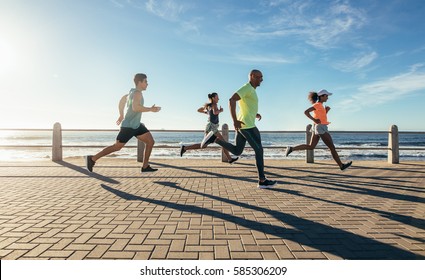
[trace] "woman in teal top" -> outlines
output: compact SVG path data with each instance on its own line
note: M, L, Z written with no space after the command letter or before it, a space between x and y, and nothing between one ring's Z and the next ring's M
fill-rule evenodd
M189 146L182 145L180 152L180 157L188 150L199 149L207 147L209 143L213 143L217 139L224 139L218 130L219 126L219 114L223 112L223 108L218 109L217 104L219 100L219 95L215 92L207 95L210 103L206 103L203 107L200 107L197 111L200 113L208 114L208 121L205 129L204 138L202 142L197 144L193 144ZM224 150L224 154L225 154L229 163L235 162L239 157L232 158L227 150Z

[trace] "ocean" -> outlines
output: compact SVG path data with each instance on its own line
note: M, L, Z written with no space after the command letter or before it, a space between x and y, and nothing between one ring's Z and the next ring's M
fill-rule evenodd
M28 160L51 159L51 147L44 147L52 144L52 131L14 131L0 130L0 160ZM387 154L388 133L353 133L331 132L335 145L342 160L386 160ZM63 148L63 158L77 157L96 153L105 147L114 143L118 131L63 131L62 142L64 146L75 146ZM201 142L203 136L203 132L172 132L152 131L153 136L156 142L151 158L167 159L180 158L180 145L188 145ZM285 147L289 145L293 146L305 143L305 133L297 132L280 133L262 132L262 142L265 149L265 158L276 159L284 159ZM399 137L400 147L400 161L425 161L425 133L410 133L406 134L400 133ZM184 154L183 158L221 158L221 153L216 144L211 144L211 148L189 151ZM320 140L318 147L315 151L315 160L327 160L332 158L329 151ZM126 148L108 157L129 158L136 158L137 154L136 148ZM292 154L286 159L290 160L305 159L305 151L299 151ZM246 151L242 154L242 158L253 158L254 154L247 142ZM137 143L135 137L127 144L134 147ZM234 132L229 132L230 142L234 142ZM26 146L25 148L9 147L11 146ZM99 146L97 147L80 147L82 146Z

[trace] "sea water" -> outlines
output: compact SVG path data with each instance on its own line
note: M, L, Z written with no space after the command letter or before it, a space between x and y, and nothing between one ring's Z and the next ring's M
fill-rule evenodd
M10 131L2 130L0 134L0 160L24 160L51 159L52 131ZM341 132L331 133L334 143L342 160L385 160L389 151L385 150L388 145L388 133L345 133ZM118 131L63 131L62 137L63 151L63 158L76 157L98 153L102 148L114 144ZM200 143L203 137L203 132L177 132L155 131L151 133L156 141L151 158L169 159L180 158L180 146ZM293 146L305 143L305 133L263 133L261 135L265 158L276 159L281 159L285 157L285 146ZM399 137L400 147L400 161L425 161L425 134L419 133L412 133L406 134L400 133ZM192 150L188 151L182 156L186 158L221 158L221 153L217 144L211 144L208 149ZM315 153L315 160L331 159L330 152L320 140ZM113 154L108 157L129 158L136 158L137 152L135 147L130 147ZM305 151L293 152L287 159L291 160L298 159L305 159ZM254 154L247 142L242 158L253 158ZM129 141L128 146L136 146L138 141L134 138ZM229 131L229 141L234 143L234 133ZM5 146L22 146L20 147L3 147ZM84 146L97 146L95 147L82 147ZM406 147L410 150L402 150Z

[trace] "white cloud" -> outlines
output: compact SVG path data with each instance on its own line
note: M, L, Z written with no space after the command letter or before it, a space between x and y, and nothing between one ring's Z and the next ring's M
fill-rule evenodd
M180 18L181 14L183 14L188 8L189 7L177 1L171 0L148 0L145 5L148 12L152 13L157 16L169 21L178 21Z
M179 31L183 31L183 33L193 33L200 34L200 22L202 21L202 17L197 16L195 17L188 16L189 10L194 9L193 5L186 1L164 0L147 0L145 4L145 9L156 16L161 18L166 21L176 23L180 27Z
M343 101L337 106L350 106L352 111L357 111L365 107L368 107L386 103L406 97L416 93L419 91L425 91L425 72L419 71L423 64L414 64L409 72L368 84L359 87L358 92L354 94L350 98Z
M366 24L367 20L365 13L361 10L355 8L344 2L336 1L331 5L322 4L318 1L303 1L280 2L273 2L272 10L270 11L271 15L264 23L247 25L234 25L232 31L237 34L257 38L261 37L266 38L272 38L290 36L295 36L315 47L323 49L330 49L341 43L341 39L351 32L360 28Z
M235 59L239 61L250 63L255 63L260 65L267 64L285 64L292 63L294 62L290 60L282 57L278 55L263 56L257 55L235 55Z
M119 2L121 1L117 0L109 0L113 5L119 8L123 8L124 6L125 5Z
M367 66L373 62L378 56L379 55L375 52L370 52L372 53L362 54L360 56L348 61L344 61L338 62L333 64L333 67L341 71L346 72L351 72L359 70Z

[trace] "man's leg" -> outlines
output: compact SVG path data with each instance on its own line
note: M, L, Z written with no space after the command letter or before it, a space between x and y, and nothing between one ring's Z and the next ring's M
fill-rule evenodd
M241 134L244 136L250 145L254 150L255 154L256 164L258 175L260 181L264 181L266 178L264 172L264 153L263 148L261 142L261 136L259 130L255 127L250 129L240 130Z
M143 164L142 169L147 168L149 165L149 159L155 142L151 133L150 132L146 132L146 133L136 136L138 137L136 138L145 143L145 147Z
M93 168L97 160L102 157L117 151L121 150L122 148L126 143L123 143L117 140L116 143L103 149L103 150L96 154L97 155L91 156L92 155L85 156L86 166L87 170L91 172L93 172Z
M112 145L105 148L94 156L91 156L91 159L95 162L100 158L110 154L116 152L120 150L124 147L126 143L122 143L117 140L115 144Z

